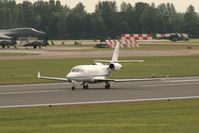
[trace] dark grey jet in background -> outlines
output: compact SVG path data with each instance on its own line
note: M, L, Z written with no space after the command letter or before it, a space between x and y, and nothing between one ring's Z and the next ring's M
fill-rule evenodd
M47 40L46 33L42 31L39 31L33 28L15 28L13 29L8 29L0 30L0 46L2 46L2 48L13 46L16 48L16 40L22 38L27 38L27 41L29 37L34 37L38 38L43 37L43 39L45 36L45 39L42 40L44 41L38 41L28 42L22 46L29 47L27 46L32 46L33 48L37 48L37 47L41 48L41 46L47 46L48 44Z

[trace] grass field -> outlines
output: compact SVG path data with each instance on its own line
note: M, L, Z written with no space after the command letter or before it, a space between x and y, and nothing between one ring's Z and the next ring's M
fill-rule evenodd
M91 64L93 61L93 59L53 59L51 60L30 60L4 61L2 60L0 64L0 84L13 84L28 83L51 82L53 81L50 81L41 79L37 79L37 72L40 71L43 75L63 77L68 73L73 66L80 64ZM123 64L123 68L121 71L117 72L113 72L112 78L140 78L149 77L153 75L154 74L158 77L166 77L167 75L172 77L175 76L199 76L199 71L198 67L199 65L198 56L189 56L187 57L154 57L132 58L125 58L128 59L143 59L146 61L143 63L135 63Z
M191 46L191 49L199 49L199 45L188 45L174 44L176 45L168 44L163 45L165 44L144 44L142 45L140 46L142 47L130 48L132 50L186 50L188 46ZM129 50L129 48L122 48L125 50Z
M145 102L118 104L93 105L75 106L47 107L19 108L15 109L0 109L0 132L3 133L59 133L65 132L74 133L130 133L134 132L137 133L198 133L199 129L198 122L199 124L199 100L181 100L179 101L167 101Z
M168 43L169 44L143 44L139 47L129 48L119 48L122 50L133 50L131 51L136 50L185 50L189 49L186 47L191 46L191 49L195 49L197 50L199 49L199 45L193 45L177 44L173 45ZM62 47L64 46L49 46L47 47L52 48L48 50L51 51L83 51L81 50L88 51L111 51L114 49L110 48L94 48L94 46L90 46L82 45L78 46L72 45L67 46L69 45L65 46L65 48ZM56 49L52 49L54 47L56 47Z

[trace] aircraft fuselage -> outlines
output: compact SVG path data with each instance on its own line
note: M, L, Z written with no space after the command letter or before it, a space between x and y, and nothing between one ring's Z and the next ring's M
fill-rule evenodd
M101 64L103 65L81 65L73 67L70 73L67 74L66 78L71 81L81 82L94 83L95 83L95 79L105 79L105 77L110 75L111 71L109 67L109 65L105 65Z

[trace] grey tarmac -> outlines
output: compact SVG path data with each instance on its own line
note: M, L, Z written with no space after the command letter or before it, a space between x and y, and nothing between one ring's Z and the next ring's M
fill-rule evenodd
M29 54L31 55L19 56L0 56L0 60L22 60L41 59L62 59L81 58L91 58L89 57L96 58L103 58L112 57L112 53L113 53L112 49L103 51L103 49L100 51L96 51L94 50L88 51L83 48L79 48L77 51L73 51L72 47L70 52L70 48L68 48L69 51L58 50L52 51L48 49L50 48L44 48L42 49L30 49L26 50L22 49L0 49L0 53L24 53ZM185 50L120 50L120 57L149 57L170 56L198 56L199 54L199 50L195 49L187 49ZM60 49L63 47L59 48Z
M28 84L26 85L8 85L0 86L0 108L19 107L42 106L68 105L83 104L106 103L127 102L140 101L157 100L180 99L195 98L199 98L199 77L186 77L182 78L171 78L163 80L155 81L136 82L120 83L112 83L112 87L109 91L104 89L104 84L91 84L87 90L83 90L79 83L77 86L77 89L74 91L71 90L71 84L65 83Z

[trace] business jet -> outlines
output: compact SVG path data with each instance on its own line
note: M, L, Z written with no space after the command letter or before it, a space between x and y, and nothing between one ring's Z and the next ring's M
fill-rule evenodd
M159 78L153 78L135 79L109 79L105 77L110 76L111 72L116 71L118 71L122 69L122 65L119 63L125 63L140 62L144 62L144 60L123 60L119 61L118 59L119 51L119 45L116 45L116 46L113 53L112 60L94 60L94 62L96 62L91 65L79 65L72 68L65 78L41 76L39 71L38 73L38 78L45 79L56 80L68 82L72 83L72 90L75 90L76 86L75 86L77 82L80 82L83 87L83 89L87 89L89 88L89 84L96 83L105 83L105 89L110 89L111 87L110 81L111 82L127 82L144 81L159 80ZM107 64L100 63L103 62Z

